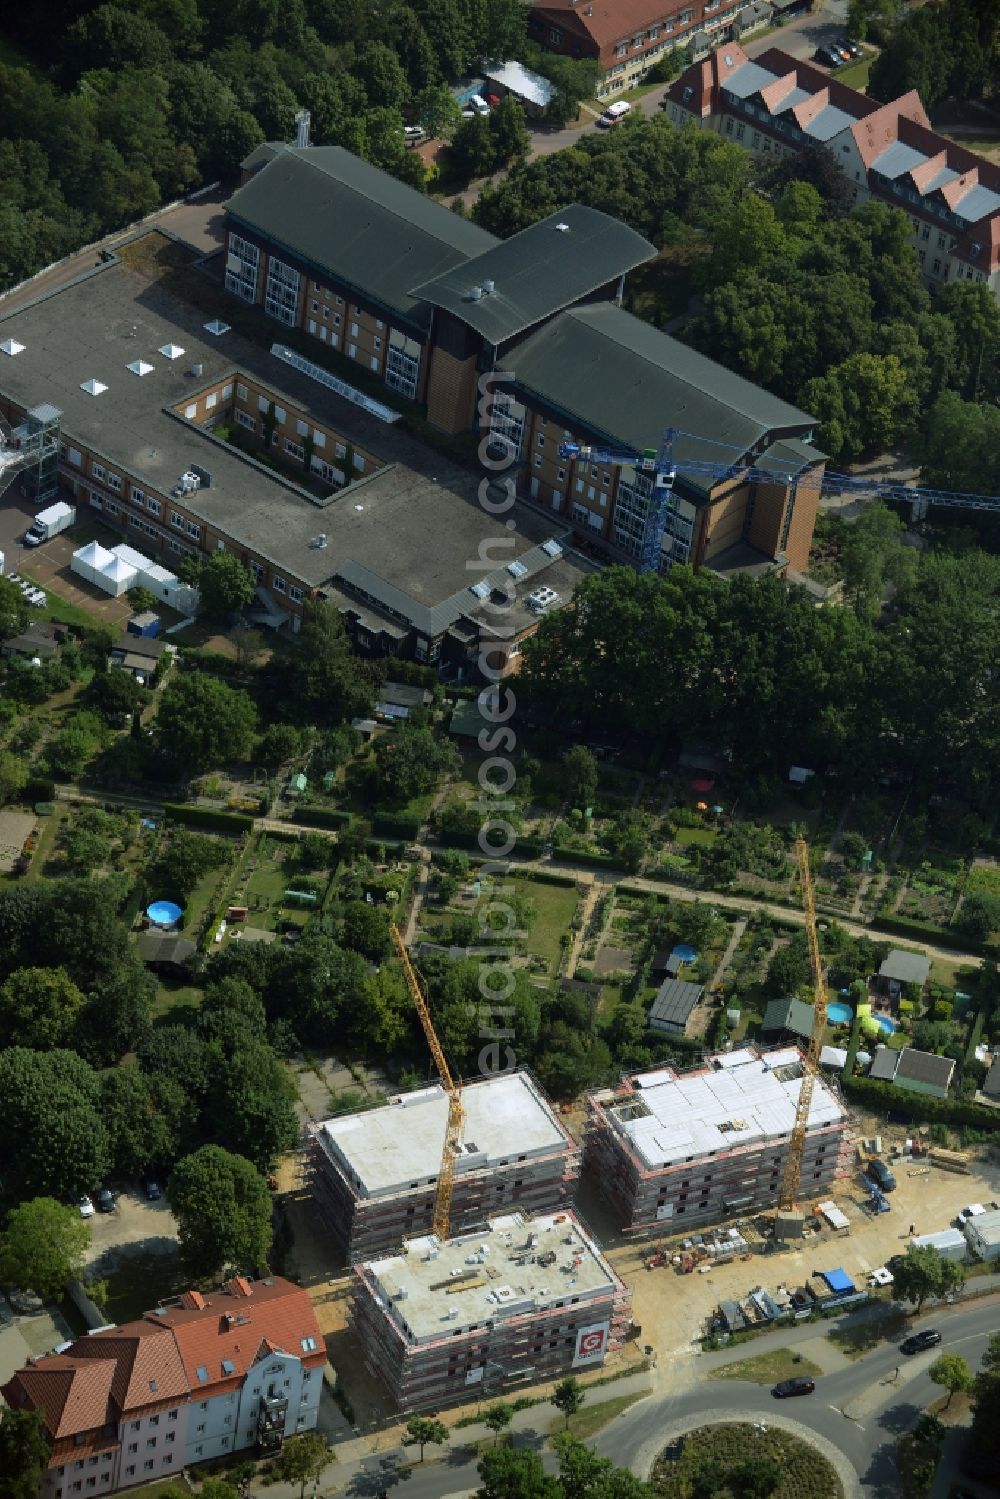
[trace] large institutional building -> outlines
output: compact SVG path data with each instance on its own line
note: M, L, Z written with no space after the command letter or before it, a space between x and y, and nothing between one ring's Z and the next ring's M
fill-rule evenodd
M207 1296L193 1290L123 1326L99 1329L19 1368L1 1390L10 1409L41 1411L52 1448L39 1499L86 1499L173 1477L181 1481L185 1467L243 1450L263 1455L278 1450L285 1438L315 1427L326 1360L325 1345L307 1293L280 1277L254 1282L239 1277Z
M350 1262L397 1251L404 1240L431 1231L435 1193L446 1137L448 1099L440 1084L391 1098L384 1107L327 1121L313 1128L313 1183L316 1202L341 1251ZM483 1227L492 1215L517 1208L529 1212L555 1211L571 1202L580 1168L580 1150L528 1073L514 1072L468 1084L461 1089L465 1120L461 1153L456 1163L450 1216L456 1233Z
M1000 167L933 130L916 91L884 105L845 85L819 67L772 47L752 61L737 43L722 46L684 72L666 91L667 116L676 124L696 123L761 155L796 155L811 144L825 147L851 186L855 202L877 199L905 213L910 220L914 247L924 276L935 286L954 280L986 283L1000 298Z
M398 1407L406 1414L476 1397L493 1398L514 1387L541 1382L572 1371L598 1368L623 1341L628 1330L630 1294L579 1221L570 1213L530 1217L517 1213L495 1217L478 1232L441 1242L433 1235L408 1240L398 1254L357 1265L352 1315L368 1367L386 1381Z
M794 1047L764 1054L748 1048L708 1058L696 1071L680 1074L668 1067L626 1078L618 1086L590 1094L585 1163L629 1235L674 1234L776 1206L804 1068L802 1056ZM847 1116L826 1084L815 1082L801 1169L802 1194L808 1201L846 1170L850 1150Z
M225 252L186 274L200 288L192 302L133 268L129 250L0 320L0 416L13 427L34 409L60 425L56 484L157 562L174 569L186 555L230 551L257 581L254 620L294 634L309 598L340 609L360 649L412 657L455 677L475 673L483 644L493 645L492 670L515 670L521 645L546 611L562 606L596 560L637 561L650 530L653 478L632 465L561 456L567 442L638 456L674 427L677 472L657 566L686 562L720 571L805 569L824 458L811 444L813 419L627 313L621 305L625 277L656 253L640 235L600 212L573 205L502 242L341 148L268 146L253 153L227 210ZM425 422L474 446L481 433L498 472L460 466L417 438ZM740 473L751 462L781 477L751 484ZM685 459L717 462L719 477L685 468Z

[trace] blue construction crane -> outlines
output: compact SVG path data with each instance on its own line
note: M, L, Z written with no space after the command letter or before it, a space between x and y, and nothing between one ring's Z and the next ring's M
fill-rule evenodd
M731 462L674 457L674 442L679 438L720 449L731 446L674 428L666 428L659 449L623 450L566 442L558 446L560 458L602 465L628 465L653 478L652 490L640 552L639 569L642 573L656 570L660 558L672 493L679 473L704 475L722 481L779 483L820 488L821 492L839 494L869 494L910 504L912 519L922 519L931 505L1000 513L1000 497L911 486L892 481L871 480L827 470L820 476L818 468L822 458L817 453L815 469L795 470L791 464L784 470L778 460L764 466L734 447L729 450L738 455Z

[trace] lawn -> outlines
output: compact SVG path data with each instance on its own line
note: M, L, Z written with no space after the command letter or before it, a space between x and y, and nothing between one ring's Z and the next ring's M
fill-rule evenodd
M164 1495L192 1492L183 1473L172 1478L168 1478L136 1489L129 1489L129 1499L164 1499Z
M94 614L62 598L47 585L41 589L46 595L46 607L42 609L31 608L33 617L67 625L92 626L96 623ZM19 575L36 586L41 587L28 573L22 571Z
M117 1269L106 1277L108 1292L102 1303L102 1309L110 1321L119 1324L139 1318L163 1298L175 1295L185 1288L189 1279L182 1271L177 1256L170 1254L155 1254L141 1251L122 1256Z
M202 989L193 983L182 983L160 979L153 1004L152 1017L154 1021L181 1007L198 1008L202 999Z
M834 75L838 82L842 82L855 89L864 92L867 87L872 66L876 60L874 54L857 60L844 68L837 70Z
M557 971L561 954L560 937L569 930L578 900L576 888L553 885L539 881L524 880L517 883L518 891L532 902L537 914L531 924L526 944L527 950L544 958L553 974Z
M813 1377L822 1374L821 1368L809 1359L795 1354L789 1348L779 1348L724 1365L712 1371L710 1378L742 1380L768 1385L784 1379L795 1377Z
M675 841L682 845L694 845L711 846L715 842L718 835L716 829L703 827L679 827L676 832Z
M580 1441L586 1441L639 1400L646 1398L645 1393L639 1392L614 1397L592 1404L587 1403L570 1421L569 1428L571 1436ZM553 1421L551 1429L554 1433L565 1430L565 1420L560 1416Z

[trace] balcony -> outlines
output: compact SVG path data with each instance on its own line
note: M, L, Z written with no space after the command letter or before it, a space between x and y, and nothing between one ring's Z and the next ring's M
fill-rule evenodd
M286 1397L262 1396L258 1410L256 1431L258 1447L262 1453L270 1453L279 1450L283 1444L288 1404Z

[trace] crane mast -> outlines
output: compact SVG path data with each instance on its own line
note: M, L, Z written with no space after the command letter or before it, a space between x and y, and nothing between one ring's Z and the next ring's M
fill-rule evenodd
M805 1070L800 1084L795 1118L784 1169L779 1205L781 1209L793 1209L799 1193L801 1168L809 1115L827 1016L828 999L818 938L815 905L815 897L807 841L800 837L795 844L800 877L806 931L814 983L814 1013L805 1061Z
M407 985L415 1006L431 1053L448 1097L448 1115L444 1148L437 1184L433 1215L433 1233L443 1241L450 1237L450 1215L454 1184L455 1164L460 1149L464 1123L464 1112L460 1087L452 1077L442 1046L436 1032L424 992L413 966L402 935L396 923L390 925L391 938L402 963Z

